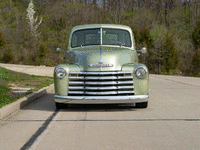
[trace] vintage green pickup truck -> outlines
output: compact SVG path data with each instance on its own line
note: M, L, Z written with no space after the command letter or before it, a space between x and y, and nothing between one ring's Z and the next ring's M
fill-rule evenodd
M146 53L147 49L143 48L140 50L136 50L135 47L134 37L131 28L123 25L103 24L92 24L90 25L82 25L72 28L69 39L68 49L65 53L66 57L65 63L55 67L54 74L54 81L55 91L54 98L57 109L63 108L63 104L133 104L137 107L144 108L148 107L149 87L149 75L147 67L143 64L139 63L138 56L138 52ZM56 52L62 51L59 47Z

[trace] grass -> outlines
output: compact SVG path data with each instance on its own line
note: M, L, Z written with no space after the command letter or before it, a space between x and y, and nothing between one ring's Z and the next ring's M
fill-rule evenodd
M25 74L26 73L21 73L9 70L2 67L0 67L0 108L10 103L11 103L24 96L40 89L43 87L49 86L49 85L53 83L53 78L51 77L38 76ZM11 87L21 87L25 88L29 87L30 88L35 88L30 90L29 90L27 94L19 96L12 93Z

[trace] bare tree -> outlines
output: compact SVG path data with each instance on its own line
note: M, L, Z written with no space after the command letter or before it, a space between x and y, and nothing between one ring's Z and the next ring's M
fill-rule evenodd
M37 31L36 31L41 23L42 21L42 17L38 23L38 15L34 20L34 14L35 14L33 2L34 1L30 0L29 7L28 5L27 12L27 18L30 29L30 33L34 36L37 36L41 33L37 33Z

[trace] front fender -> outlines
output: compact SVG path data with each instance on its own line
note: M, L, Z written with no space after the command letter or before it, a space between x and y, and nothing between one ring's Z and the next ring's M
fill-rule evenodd
M57 66L56 66L54 70L54 85L55 93L56 95L60 95L67 96L68 90L69 74L69 72L76 71L74 72L79 72L80 70L79 66L74 64L61 64ZM55 73L56 68L57 68L60 67L64 68L66 72L66 76L64 78L60 79L56 77L56 71Z
M148 95L149 93L149 76L148 67L147 69L146 65L138 63L136 64L127 64L123 65L122 70L123 71L132 71L133 73L134 89L135 96L136 95ZM145 78L141 79L137 78L135 74L135 72L138 67L143 67L147 70L147 74Z

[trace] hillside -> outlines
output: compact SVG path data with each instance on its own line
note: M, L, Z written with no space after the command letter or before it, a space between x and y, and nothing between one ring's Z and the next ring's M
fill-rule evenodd
M29 0L0 0L0 62L7 63L34 65L41 65L54 66L59 63L63 63L63 58L62 54L56 54L55 49L59 47L67 50L68 42L68 38L71 28L76 25L86 24L103 23L123 24L131 27L134 33L137 50L144 46L148 47L148 53L140 56L140 60L148 66L150 73L161 74L170 74L190 76L200 76L200 1L198 0L193 1L173 0L153 0L149 1L145 0L75 0L33 0L31 5ZM31 18L31 9L35 11L32 12L32 21Z

